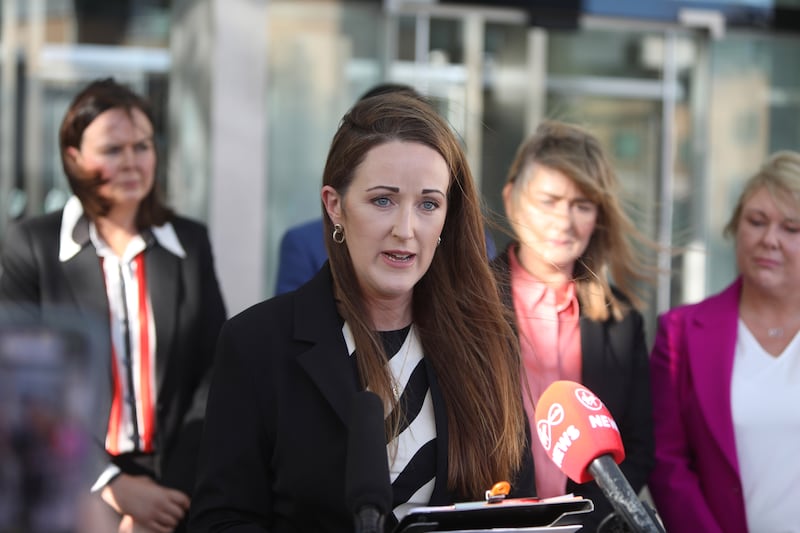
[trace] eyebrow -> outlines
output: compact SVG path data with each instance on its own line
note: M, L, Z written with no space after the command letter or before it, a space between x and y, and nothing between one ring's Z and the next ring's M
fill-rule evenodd
M539 191L538 194L545 196L549 198L559 200L568 198L565 195L561 194L554 193L546 191ZM569 200L574 203L583 203L583 202L595 204L595 202L585 195L579 195Z
M378 185L367 189L367 193L368 192L380 189L385 189L395 193L399 193L400 190L399 187L394 187L382 185Z
M143 135L140 137L136 137L131 141L131 144L136 144L144 142L154 142L154 134L149 134ZM128 139L120 140L112 137L112 139L108 139L105 145L110 145L115 146L119 145L128 144Z
M769 215L766 211L761 208L757 207L751 207L749 208L744 208L742 212L743 215L756 215L764 217L769 217ZM792 216L787 216L782 214L781 222L786 222L795 223L800 221L800 218Z
M400 192L400 187L395 187L383 185L379 185L367 189L367 193L376 190L387 190L396 194ZM447 196L443 192L437 189L423 189L421 194L439 194L443 196Z

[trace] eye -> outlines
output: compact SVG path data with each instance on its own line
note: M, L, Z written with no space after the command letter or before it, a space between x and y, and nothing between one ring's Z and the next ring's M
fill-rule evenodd
M381 197L373 198L372 203L379 207L387 207L392 204L391 203L390 199L384 196Z
M422 209L426 211L431 211L435 210L439 207L439 203L433 200L426 200L421 203L421 205Z
M114 155L119 153L123 150L121 146L107 146L103 151L104 154L110 155Z
M536 202L539 206L547 208L552 208L556 205L556 201L554 198L548 197L539 197Z
M151 147L151 143L148 141L142 141L144 142L137 143L135 146L135 150L140 152L149 151Z
M763 226L765 223L762 219L752 218L754 217L749 217L745 219L747 223L752 226L757 227Z
M587 201L581 201L576 204L578 211L582 213L592 213L597 209L594 203Z

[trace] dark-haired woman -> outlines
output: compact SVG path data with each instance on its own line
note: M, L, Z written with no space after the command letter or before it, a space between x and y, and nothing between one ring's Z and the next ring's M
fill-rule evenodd
M102 324L107 343L98 395L107 406L108 419L100 420L93 433L106 453L92 478L94 491L119 515L120 531L169 532L182 528L189 504L208 379L216 337L226 313L214 269L212 252L205 226L174 214L159 198L155 182L156 162L152 114L145 99L111 79L93 81L74 98L60 126L60 156L73 195L60 211L25 220L11 227L4 243L3 272L0 281L0 302L18 312L42 317L64 308Z

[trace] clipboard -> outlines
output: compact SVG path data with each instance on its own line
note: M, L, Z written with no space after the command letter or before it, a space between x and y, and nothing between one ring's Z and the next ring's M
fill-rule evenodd
M419 507L411 509L399 522L393 533L422 533L439 531L458 532L477 532L481 531L504 532L552 532L571 533L581 528L580 515L594 510L592 500L570 495L550 499L520 498L507 499L497 502L480 501L459 503L447 506Z

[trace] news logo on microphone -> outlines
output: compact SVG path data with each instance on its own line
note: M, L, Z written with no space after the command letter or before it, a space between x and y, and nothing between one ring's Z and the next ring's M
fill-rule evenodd
M597 396L581 384L573 381L561 380L552 383L542 394L536 406L535 418L537 434L542 445L556 465L571 479L580 484L594 479L587 469L593 459L603 454L610 454L618 465L624 459L625 454L618 427L607 409Z

